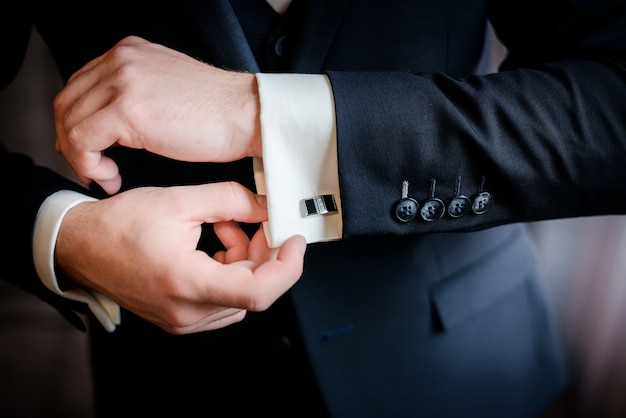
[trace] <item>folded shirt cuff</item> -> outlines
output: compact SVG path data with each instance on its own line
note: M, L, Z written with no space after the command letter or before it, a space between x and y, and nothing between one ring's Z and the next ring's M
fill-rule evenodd
M255 181L258 193L267 195L268 219L264 224L264 230L270 247L278 247L290 236L301 233L309 243L341 239L343 229L339 188L334 103L330 82L325 75L301 74L256 74L260 99L260 110L263 158L254 158ZM304 206L305 200L324 195L332 195L337 210L321 215L307 216Z
M76 287L72 287L64 290L59 287L55 271L54 254L57 236L63 218L67 211L79 203L98 200L74 191L64 190L55 193L47 198L39 209L35 224L33 240L33 258L36 271L43 284L51 291L68 299L86 303L92 312L106 330L110 332L114 331L121 321L120 307L108 297L92 290Z

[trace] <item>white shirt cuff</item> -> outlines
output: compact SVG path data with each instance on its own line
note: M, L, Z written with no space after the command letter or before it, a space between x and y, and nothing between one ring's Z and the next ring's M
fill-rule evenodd
M298 74L256 74L260 98L260 110L263 158L254 158L255 181L258 193L267 195L269 220L263 224L268 244L272 247L278 247L288 238L296 234L302 234L309 243L341 239L342 233L342 222L338 175L337 144L333 95L329 79L324 75ZM302 209L302 201L320 195L333 194L338 211L324 215L305 216Z
M55 293L69 299L86 303L95 316L107 331L113 332L121 320L120 307L108 297L95 291L76 287L63 290L59 287L55 273L54 254L57 236L63 218L69 209L82 202L89 201L95 201L95 199L73 191L64 190L55 193L47 198L39 209L35 224L33 242L33 257L36 270L40 279L45 286Z

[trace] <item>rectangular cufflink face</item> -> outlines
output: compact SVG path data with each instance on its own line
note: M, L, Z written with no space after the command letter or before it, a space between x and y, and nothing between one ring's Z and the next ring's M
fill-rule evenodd
M302 207L304 216L322 215L329 214L337 212L337 207L333 195L328 194L326 195L320 195L310 198L302 200Z

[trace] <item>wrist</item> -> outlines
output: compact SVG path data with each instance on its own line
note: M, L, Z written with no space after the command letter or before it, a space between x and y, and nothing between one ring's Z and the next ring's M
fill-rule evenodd
M253 85L254 93L254 132L252 136L251 147L249 155L253 157L262 157L262 140L261 129L260 106L260 102L258 85L256 77L253 74L251 77Z
M90 223L85 214L85 209L90 205L94 204L93 201L83 201L78 203L67 211L60 223L55 245L54 256L54 262L58 275L64 277L64 282L71 281L74 285L83 286L86 284L80 282L80 277L74 270L75 263L73 258L76 254L76 248L87 248L88 240L81 236L81 232L85 230L84 226Z
M259 91L256 78L253 74L245 73L246 87L247 94L244 95L244 102L242 105L242 116L239 121L242 138L247 138L246 156L251 157L262 157L262 144Z
M67 235L60 233L66 225L65 222L68 218L68 213L74 208L85 202L95 201L96 199L77 192L66 190L61 190L48 197L42 205L37 216L33 239L33 256L36 270L42 282L51 290L56 292L60 292L55 271L57 266L55 260L59 247L64 248L66 242L65 237ZM59 235L64 236L59 243ZM71 253L71 248L64 252ZM84 229L84 224L80 227Z

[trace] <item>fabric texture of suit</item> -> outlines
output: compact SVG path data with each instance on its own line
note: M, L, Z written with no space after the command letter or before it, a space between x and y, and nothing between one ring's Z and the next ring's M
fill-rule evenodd
M308 246L302 280L265 313L249 313L244 322L214 332L174 337L123 310L120 328L110 335L95 323L91 328L96 397L102 416L172 412L180 416L207 415L217 409L241 417L264 409L274 416L322 416L327 411L332 417L529 417L537 415L564 386L565 375L549 314L541 293L532 245L521 222L550 218L626 212L626 185L617 181L623 173L626 134L626 5L624 1L449 1L295 0L282 18L275 18L263 43L239 24L244 8L234 9L228 0L143 6L132 2L109 2L96 13L62 3L32 5L31 16L11 21L1 42L14 43L17 24L35 24L66 77L128 35L137 35L179 50L208 63L234 70L274 72L328 73L335 98L344 240ZM33 166L28 160L3 154L2 186L13 198L3 214L16 220L11 252L1 275L45 299L71 318L71 309L81 309L51 295L37 281L26 240L40 201L59 188L82 189ZM110 151L120 167L126 189L144 185L170 185L234 180L254 188L250 160L222 164L177 162L136 150L117 148ZM487 214L402 223L392 216L404 180L409 180L412 197L421 202L430 196L431 178L436 180L435 196L446 202L460 193L471 197L484 187L495 201ZM472 76L480 57L488 18L509 53L498 75ZM220 246L208 227L200 246L211 254ZM1 68L4 83L10 79L17 65ZM11 65L24 53L15 47ZM7 272L18 270L26 274L16 279Z

